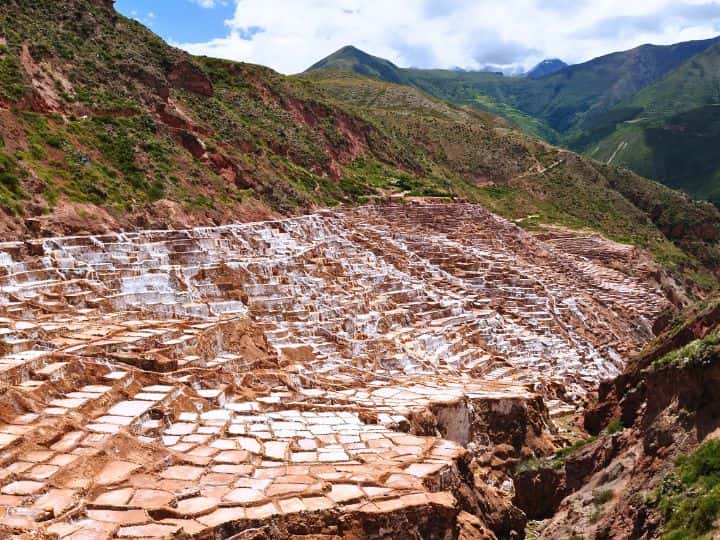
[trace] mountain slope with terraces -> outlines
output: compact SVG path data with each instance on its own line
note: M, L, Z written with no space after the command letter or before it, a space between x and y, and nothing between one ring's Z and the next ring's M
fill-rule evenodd
M613 239L648 248L657 260L686 274L689 279L708 285L717 266L718 211L647 180L559 150L521 134L498 118L475 110L448 105L414 89L360 77L328 78L315 75L287 78L260 66L190 56L170 47L145 28L115 12L111 1L69 0L47 3L9 0L0 14L0 205L3 238L102 232L121 229L216 224L307 212L320 207L357 203L392 196L441 196L480 203L531 228L548 223L595 230Z
M318 72L286 78L264 67L187 55L114 10L112 0L6 1L0 17L0 537L49 540L397 540L492 540L638 529L657 537L663 519L674 528L672 507L698 487L679 488L652 508L621 487L646 486L654 471L669 470L668 456L693 450L701 435L666 452L668 436L682 438L684 427L664 430L686 385L671 389L674 371L648 376L647 350L666 351L704 335L704 324L677 323L677 312L714 286L720 271L720 212L646 179L531 139L494 115L439 101L417 89L357 74ZM617 494L597 506L623 501L636 512L586 514L587 492L618 479ZM633 464L639 443L645 437L658 460L644 475L612 475L611 459ZM716 346L714 333L693 358ZM656 405L672 413L655 423ZM660 367L683 364L674 353ZM375 72L394 67L375 62Z
M599 380L620 374L625 360L652 337L654 323L671 305L657 279L657 265L640 251L596 236L534 235L474 204L417 203L359 207L280 220L184 230L157 230L0 243L0 468L5 474L0 481L0 532L48 534L48 538L229 538L252 529L258 539L296 538L314 534L350 538L510 538L524 535L526 516L513 502L513 469L521 461L543 457L578 437L566 420L581 412Z

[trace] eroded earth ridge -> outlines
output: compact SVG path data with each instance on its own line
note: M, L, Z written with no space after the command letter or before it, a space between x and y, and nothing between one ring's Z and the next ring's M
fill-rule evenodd
M71 540L117 538L491 538L522 534L524 515L510 504L513 485L507 473L509 464L554 450L558 431L553 419L574 412L600 380L619 374L624 360L652 337L652 322L670 304L652 278L657 269L637 250L595 236L557 232L535 236L473 204L417 203L361 207L275 221L176 231L147 231L100 236L52 238L0 244L0 478L1 534Z

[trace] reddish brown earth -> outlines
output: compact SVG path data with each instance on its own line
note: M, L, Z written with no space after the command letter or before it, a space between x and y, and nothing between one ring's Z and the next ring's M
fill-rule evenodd
M717 438L720 425L718 385L720 378L716 350L701 361L688 361L681 356L677 362L658 364L658 360L697 339L702 339L717 331L720 320L720 309L716 301L690 315L686 321L665 333L632 360L623 374L600 384L598 399L584 414L584 423L590 433L598 433L614 420L627 427L614 435L602 434L598 439L570 455L559 467L550 464L515 475L515 504L524 509L529 517L543 520L538 527L538 538L561 538L579 536L589 539L659 538L665 529L664 517L653 502L655 493L674 468L677 458L692 453L703 442ZM598 492L611 494L598 502Z

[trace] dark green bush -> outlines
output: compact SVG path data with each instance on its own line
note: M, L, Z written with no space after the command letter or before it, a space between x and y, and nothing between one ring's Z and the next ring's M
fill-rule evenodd
M678 459L676 470L663 481L656 491L657 506L666 518L666 530L663 538L675 540L701 538L713 529L715 521L720 517L720 441L714 440L701 445L693 454Z

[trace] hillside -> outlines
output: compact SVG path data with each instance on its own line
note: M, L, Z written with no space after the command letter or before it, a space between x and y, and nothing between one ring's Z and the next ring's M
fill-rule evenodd
M537 77L509 77L483 72L461 72L444 70L402 69L390 64L393 70L386 72L371 67L387 61L371 57L372 63L355 49L353 53L344 49L313 66L309 71L326 70L346 71L352 57L353 72L385 80L412 85L448 102L470 106L500 115L525 131L549 142L587 153L594 158L629 168L641 175L656 179L674 188L681 189L696 197L718 201L719 176L715 148L717 127L713 107L718 101L718 67L720 44L717 38L665 46L645 45L632 50L610 54L581 64L564 67L550 74Z
M661 80L621 103L604 118L599 120L597 128L586 136L581 145L588 153L600 159L631 168L641 174L657 178L672 187L684 190L698 197L720 202L720 163L716 151L720 128L718 109L720 102L720 43L700 53Z
M12 0L0 14L2 94L1 98L2 174L1 196L3 237L92 232L138 227L178 227L302 213L319 207L362 202L391 195L452 197L481 203L531 229L549 223L596 230L612 238L648 248L660 262L708 285L706 269L717 270L720 215L712 206L697 203L649 181L548 146L517 131L495 116L473 109L448 105L412 88L358 76L326 76L327 72L288 78L260 66L190 56L169 46L139 24L117 14L108 1L71 0L40 4L26 0Z
M548 76L536 78L507 77L487 72L470 72L409 68L403 70L393 65L390 80L372 66L384 61L345 47L307 70L346 70L351 64L354 72L373 76L387 81L411 84L437 97L454 103L472 105L503 115L525 128L542 135L551 142L560 142L595 123L594 118L646 87L654 83L698 53L717 43L720 38L664 46L645 45L631 50L609 54L584 63L565 67Z

